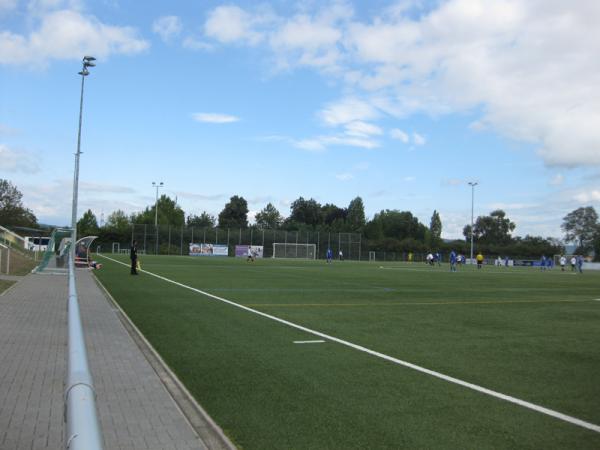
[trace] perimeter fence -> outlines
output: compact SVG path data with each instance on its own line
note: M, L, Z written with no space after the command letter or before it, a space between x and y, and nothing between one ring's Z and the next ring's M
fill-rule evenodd
M235 255L235 245L255 245L264 247L263 257L273 257L273 243L300 244L316 244L317 259L325 259L328 247L332 250L334 257L338 258L341 250L343 259L356 260L368 260L368 249L360 233L343 233L316 231L292 231L268 229L248 228L212 228L160 226L137 224L131 226L127 236L100 237L97 241L94 249L103 252L128 252L134 239L137 243L138 252L148 254L173 255L189 255L189 243L227 245L229 249L229 255Z

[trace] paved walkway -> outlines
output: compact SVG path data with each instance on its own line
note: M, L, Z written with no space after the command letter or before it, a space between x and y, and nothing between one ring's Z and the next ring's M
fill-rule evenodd
M0 449L64 449L63 401L67 354L67 276L35 274L23 278L0 299ZM77 286L90 366L96 389L99 416L106 449L197 449L216 448L211 441L199 437L165 388L159 377L122 324L113 306L104 295L88 271L77 271Z

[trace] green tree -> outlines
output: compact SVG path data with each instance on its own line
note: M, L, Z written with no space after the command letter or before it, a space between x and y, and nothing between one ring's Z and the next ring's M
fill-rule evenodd
M77 223L77 234L78 238L89 236L98 235L99 229L97 219L93 212L89 208Z
M119 232L127 232L131 226L131 222L129 217L122 210L118 210L111 213L108 217L104 228Z
M192 215L187 217L187 227L212 228L216 225L216 218L205 211L203 211L200 216Z
M268 203L261 211L256 214L255 218L257 227L263 229L275 229L279 227L283 222L283 218L279 212L276 208L272 203Z
M576 242L578 246L577 252L586 253L592 249L595 238L598 232L598 215L594 208L590 206L588 207L581 207L571 212L564 217L561 228L565 233L565 239L569 242Z
M11 183L8 180L0 179L0 225L7 226L37 227L37 219L33 212L22 205L22 193Z
M289 221L297 222L301 224L305 224L312 227L316 227L322 223L321 205L314 199L305 200L303 197L300 197L292 203L290 208L291 210Z
M328 203L321 207L322 222L331 228L335 223L338 228L344 225L347 217L347 211L333 204Z
M473 237L480 243L488 244L505 245L510 243L512 239L511 232L515 229L516 225L508 218L503 210L494 210L487 216L479 216L476 221L473 228ZM466 225L463 229L463 234L467 240L470 240L470 233L471 229L470 225Z
M229 201L219 215L218 221L219 227L226 228L247 228L248 226L247 218L248 208L247 202L243 197L235 195L231 197Z
M347 216L346 220L349 227L351 231L356 232L362 232L366 224L366 218L364 209L364 205L363 201L361 197L358 196L349 203L347 210Z
M441 241L442 225L441 219L439 213L435 209L430 220L430 225L429 229L432 242L433 245L435 245Z
M423 241L426 235L427 227L419 222L417 218L407 211L389 210L384 210L376 214L372 220L368 225L366 229L368 233L377 233L380 238L393 238L397 240L401 240L410 239L419 241ZM367 233L368 238L377 238Z
M157 203L147 207L144 211L134 216L133 220L135 224L140 224L155 225L155 213L158 208L158 225L169 225L179 227L184 225L185 221L185 212L178 206L176 202L166 195L163 194L158 200Z

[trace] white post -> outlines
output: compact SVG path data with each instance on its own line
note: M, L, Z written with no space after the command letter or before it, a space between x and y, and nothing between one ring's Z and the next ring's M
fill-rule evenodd
M468 183L472 188L472 197L471 220L470 241L470 263L473 264L473 240L474 212L474 189L477 184L478 186L478 182L468 182Z

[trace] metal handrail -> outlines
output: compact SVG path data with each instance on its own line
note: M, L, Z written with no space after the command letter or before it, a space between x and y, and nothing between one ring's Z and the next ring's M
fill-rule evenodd
M66 448L70 450L103 450L102 439L95 401L96 395L91 374L88 365L88 361L75 282L75 271L73 258L69 258L69 287L68 310L68 369L65 396Z

